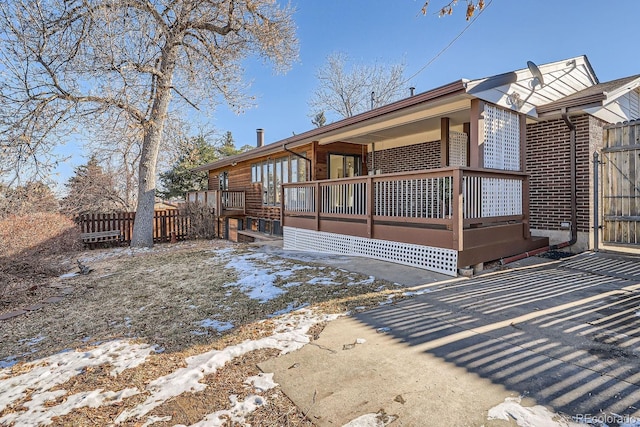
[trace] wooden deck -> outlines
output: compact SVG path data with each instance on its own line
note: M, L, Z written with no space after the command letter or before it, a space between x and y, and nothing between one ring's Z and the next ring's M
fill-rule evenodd
M283 185L284 201L282 223L284 227L330 233L380 241L398 242L457 251L457 267L464 267L520 253L548 245L548 239L531 238L529 231L528 176L524 173L460 167L452 167L433 170L289 184Z
M201 203L206 205L213 209L216 216L242 216L246 214L246 200L245 191L211 190L189 192L187 195L187 202L194 203Z

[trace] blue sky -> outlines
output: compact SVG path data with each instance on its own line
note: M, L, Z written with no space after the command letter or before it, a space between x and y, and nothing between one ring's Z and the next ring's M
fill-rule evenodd
M411 85L419 93L462 78L479 78L526 67L527 60L540 64L586 54L601 82L640 73L640 56L637 52L638 28L640 16L640 0L601 1L593 0L486 0L487 8L455 43L433 60L468 24L464 17L466 1L461 0L451 16L440 18L435 13L446 0L432 0L429 12L425 17L420 12L423 2L419 0L292 0L300 45L300 57L287 74L277 75L259 60L247 59L245 79L252 82L251 94L257 97L257 106L238 116L222 104L205 117L197 117L195 110L188 115L209 125L220 133L231 131L238 146L256 144L255 128L264 128L266 144L311 129L308 102L316 86L315 72L332 52L343 52L358 63L405 63L407 77L414 75L428 63L434 61L407 83L407 96ZM73 143L60 151L74 154L59 170L59 178L63 183L72 173L73 167L86 162Z

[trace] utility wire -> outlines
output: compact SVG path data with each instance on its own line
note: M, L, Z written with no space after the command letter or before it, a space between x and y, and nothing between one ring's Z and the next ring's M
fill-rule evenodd
M407 78L403 84L405 84L415 77L421 73L437 59L457 41L468 29L482 14L485 10L489 8L493 0L489 0L485 7L465 26L461 32L442 49L421 68L418 71L408 78Z

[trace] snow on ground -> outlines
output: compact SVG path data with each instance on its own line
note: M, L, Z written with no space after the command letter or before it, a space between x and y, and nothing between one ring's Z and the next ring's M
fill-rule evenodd
M584 427L588 424L577 423L566 419L550 411L546 407L539 405L528 407L521 406L521 398L517 397L515 398L506 398L504 402L492 408L488 412L488 420L504 420L508 421L513 420L521 427L535 427L539 426L556 427Z
M218 258L229 259L224 268L234 269L238 277L237 282L227 284L226 287L237 287L249 297L263 303L275 298L286 292L274 285L279 273L272 273L269 269L258 266L253 260L267 261L267 255L262 253L235 254L231 251L218 250L214 252ZM271 269L275 264L271 262ZM284 274L292 274L288 272Z
M224 332L233 328L235 326L231 322L221 321L206 318L197 324L203 328L208 328L213 329L220 333L220 332Z
M307 269L325 270L325 267L315 267L304 265L293 265L266 253L258 252L239 254L228 248L211 251L215 254L216 259L226 261L225 268L236 270L237 282L226 283L227 287L239 289L249 297L264 303L287 292L274 284L279 279L286 279L290 277L297 271ZM320 276L309 279L306 283L312 285L341 285L337 278L338 274L336 271L331 271L328 276ZM354 274L341 270L350 280L348 285L357 286L369 285L375 282L375 277L370 275L367 279L358 280ZM289 282L281 287L288 288L300 285L303 282Z
M398 418L394 416L381 413L371 413L360 416L344 425L342 427L384 427L390 424Z
M74 409L88 406L93 408L120 402L124 398L148 391L150 395L147 400L135 407L125 411L115 420L116 425L131 419L146 418L145 426L167 418L144 417L151 411L168 400L185 392L193 392L205 389L206 385L199 382L206 375L211 374L234 358L254 350L271 348L280 350L283 354L299 349L311 340L307 335L309 328L317 323L336 319L337 315L315 314L312 310L304 309L273 319L276 326L273 335L255 340L248 340L221 350L213 350L185 359L187 366L150 382L145 390L130 388L114 391L99 389L67 396L65 390L49 391L55 387L66 382L87 368L109 363L113 368L110 375L117 375L126 369L140 366L154 350L152 346L145 344L136 344L126 340L108 342L86 351L70 351L57 354L23 366L20 374L11 377L9 368L0 370L0 411L14 403L31 396L30 400L25 403L26 411L16 411L0 418L0 425L13 424L27 426L46 425L51 423L51 418L69 413ZM225 416L239 423L243 422L246 415L267 402L265 397L258 394L276 386L272 374L262 374L247 378L245 382L254 389L254 394L241 401L237 401L237 396L230 396L231 409L214 412L195 425L209 426L222 425ZM66 396L59 405L51 403L62 396Z
M135 389L126 389L113 392L98 390L68 396L62 403L52 406L51 402L66 394L65 390L49 391L53 388L68 381L88 367L94 367L108 363L114 366L110 375L117 375L126 369L133 368L141 364L153 350L152 346L144 344L134 344L124 341L112 341L85 351L70 351L56 354L33 363L26 364L27 371L11 378L8 369L0 369L0 411L31 394L31 400L23 404L29 409L27 411L11 413L0 418L0 424L33 425L49 424L52 416L66 414L75 408L87 406L94 407L117 402L126 397L140 393Z
M198 355L186 358L187 367L179 369L168 375L156 379L147 386L147 390L150 394L146 401L134 408L123 412L116 419L116 423L120 423L130 419L142 417L169 399L185 392L193 392L205 390L206 385L199 382L204 376L214 373L226 363L234 358L255 350L271 348L280 350L282 355L300 348L310 341L307 333L310 327L319 322L331 320L338 316L318 315L307 309L275 319L277 325L273 335L256 340L248 340L236 345L230 346L222 350L214 350Z
M243 401L237 401L237 395L230 395L229 397L232 405L231 409L217 411L208 415L201 421L191 425L190 427L220 427L228 425L230 420L232 425L244 425L246 415L256 410L257 408L265 405L266 401L262 396L252 395L247 396ZM173 427L187 427L183 425L177 425Z

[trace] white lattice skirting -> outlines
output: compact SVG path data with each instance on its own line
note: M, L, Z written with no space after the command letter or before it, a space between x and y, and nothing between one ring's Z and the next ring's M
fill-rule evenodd
M289 227L285 226L283 230L283 245L285 250L297 250L360 256L378 259L430 270L452 276L457 276L457 251L448 249L383 240L365 238Z

